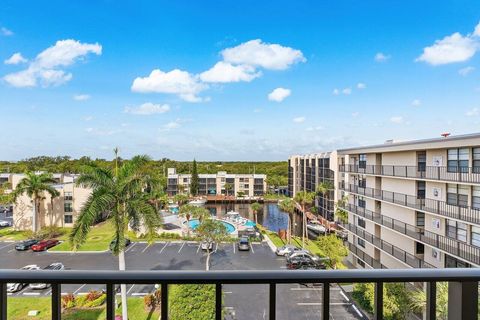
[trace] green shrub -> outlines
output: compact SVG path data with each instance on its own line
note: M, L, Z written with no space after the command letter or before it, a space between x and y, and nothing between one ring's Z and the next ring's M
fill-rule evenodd
M75 306L75 298L73 294L72 293L68 293L68 294L62 296L61 300L62 308L67 309L71 308Z
M209 320L215 318L215 285L200 285L194 284L192 285L171 285L170 288L169 300L170 314L170 319L175 320Z
M89 301L93 301L99 298L103 293L101 291L91 290L90 290L86 296L86 300Z
M77 308L78 307L82 307L86 304L87 300L86 295L79 295L81 296L77 296L75 300Z
M84 305L84 307L89 308L93 308L98 307L104 304L104 303L106 299L106 294L102 294L94 300L87 301Z

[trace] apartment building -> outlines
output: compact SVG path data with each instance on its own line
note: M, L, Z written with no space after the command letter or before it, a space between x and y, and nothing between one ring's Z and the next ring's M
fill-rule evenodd
M80 186L76 186L75 182L77 175L61 174L53 174L56 184L53 185L60 195L52 200L49 194L45 193L43 198L40 203L40 210L37 214L38 224L38 229L47 226L68 227L72 227L80 212L81 208L91 193L91 189ZM21 195L13 206L13 225L16 230L31 230L33 221L33 203L31 198L26 195ZM9 177L5 177L12 185L13 191L20 181L24 178L24 174L9 174Z
M480 267L480 133L404 142L387 141L386 144L338 150L339 171L340 181L338 185L340 196L348 195L348 203L345 208L349 214L349 222L346 226L349 232L350 259L354 266L368 268L403 268L407 267L424 268Z
M338 162L337 151L329 152L301 155L297 155L291 156L288 160L288 190L289 196L293 197L300 191L316 192L318 185L324 182L331 184L333 189L325 194L318 193L315 200L315 206L319 215L331 221L334 219L335 203L337 199L337 194L334 189L337 183L337 173Z
M225 171L221 171L216 174L199 174L199 195L223 195L238 196L240 193L247 197L262 196L266 193L267 188L266 175L262 174L229 174ZM190 193L191 174L178 174L175 168L168 168L167 185L167 193L171 196L180 193Z

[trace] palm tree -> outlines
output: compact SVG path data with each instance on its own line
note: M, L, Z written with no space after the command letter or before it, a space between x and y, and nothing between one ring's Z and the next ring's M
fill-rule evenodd
M262 209L262 205L260 203L256 202L255 202L250 205L250 206L253 212L256 225L258 223L257 220L257 214L260 209Z
M437 284L436 297L436 319L446 320L448 317L448 282L440 282ZM427 298L425 290L414 290L411 294L411 309L418 312L422 312L425 310Z
M306 206L312 204L315 197L315 193L313 192L301 191L295 195L294 200L296 202L301 206L303 218L302 221L303 221L302 240L302 248L306 247L305 246L305 237L307 233L306 222Z
M40 211L40 205L41 201L45 199L45 193L49 194L52 199L60 195L59 193L52 185L56 182L53 177L51 173L43 173L37 174L34 172L26 172L24 178L17 184L16 188L13 193L13 200L16 202L21 195L25 194L32 199L33 203L33 212L32 231L37 233L38 229L38 218L37 216Z
M292 217L295 211L295 203L292 199L288 198L287 198L279 202L279 207L282 211L287 212L288 216L288 222L287 233L288 243L291 244L292 223L292 219L293 220L291 217L292 214Z
M187 235L189 238L190 234L190 225L189 223L191 219L198 219L199 221L200 222L210 215L210 213L207 209L188 204L184 204L186 205L181 206L179 210L179 216L185 218L187 223L186 222L187 228Z
M232 183L225 183L224 187L226 192L226 196L230 195L229 194L229 191L233 190L233 186L234 187Z
M320 193L326 200L327 204L327 208L328 208L328 204L329 196L330 191L334 189L334 188L333 184L329 181L324 181L319 184L316 189L316 192ZM328 217L326 216L324 217L328 219ZM327 213L326 215L328 215Z
M150 242L153 241L156 228L161 225L161 218L154 206L149 200L148 194L143 192L148 178L141 169L150 160L148 156L135 156L129 161L125 161L119 168L118 159L118 149L115 148L115 169L101 168L93 164L88 165L83 168L83 172L77 180L77 185L83 185L93 190L81 209L80 214L71 232L69 239L74 250L78 249L86 240L89 232L97 217L105 213L109 222L114 226L112 253L118 257L119 263L119 270L125 270L125 233L129 225L134 231L138 231L141 223L147 230L147 236ZM121 284L122 311L123 319L128 319L126 288L126 284Z
M201 240L201 241L206 243L208 248L216 243L218 244L223 241L228 240L229 236L227 229L224 224L220 221L215 219L208 218L201 222L199 226L195 230L196 234ZM210 271L210 257L213 250L207 249L206 267L206 271Z
M342 198L337 201L336 205L336 209L335 214L337 219L336 220L341 222L343 223L347 223L348 221L348 213L345 209L345 207L348 203L348 196L346 195L345 194Z
M187 195L183 194L176 194L174 197L174 201L180 206L184 205L188 200L189 199Z

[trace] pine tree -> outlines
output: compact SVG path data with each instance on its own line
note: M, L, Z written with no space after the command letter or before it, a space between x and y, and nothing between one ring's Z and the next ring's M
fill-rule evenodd
M190 193L194 196L198 195L199 187L199 179L197 169L197 164L195 158L193 161L192 172L192 174L190 188Z

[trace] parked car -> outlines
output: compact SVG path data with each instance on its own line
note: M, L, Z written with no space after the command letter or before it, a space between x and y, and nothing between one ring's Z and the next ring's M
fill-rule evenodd
M13 293L21 290L28 284L24 283L8 283L7 286L7 292L9 293ZM40 268L36 265L27 265L20 269L21 270L39 270Z
M303 251L305 250L301 251L294 252L287 257L287 264L297 259L299 259L303 258L308 259L316 263L320 262L321 261L319 257L312 254L307 251Z
M0 220L0 227L8 227L10 226L10 222L5 220Z
M316 261L311 258L307 256L301 256L296 258L290 259L287 263L287 269L302 270L311 270L326 269L326 266L320 261Z
M112 240L109 246L111 252L112 250L113 252L113 249L116 244L116 240ZM127 238L125 238L125 247L127 247L131 244L131 240Z
M292 253L296 251L298 251L303 250L293 245L287 245L289 244L285 245L276 249L275 253L279 256L285 256Z
M238 250L241 251L249 251L250 249L250 243L248 238L245 237L241 237L238 243Z
M56 271L60 270L64 270L65 268L63 264L59 262L55 262L57 263L53 263L44 268L43 270L56 270ZM40 290L45 289L49 286L50 286L50 284L42 283L32 283L28 286L32 289Z
M24 251L28 250L34 245L38 243L39 241L34 239L30 239L16 244L15 249L18 251Z
M44 251L59 244L60 243L59 240L54 239L50 239L48 240L43 240L31 246L32 251L38 252L39 251Z
M200 245L201 249L205 251L212 251L214 246L214 242L202 241Z

